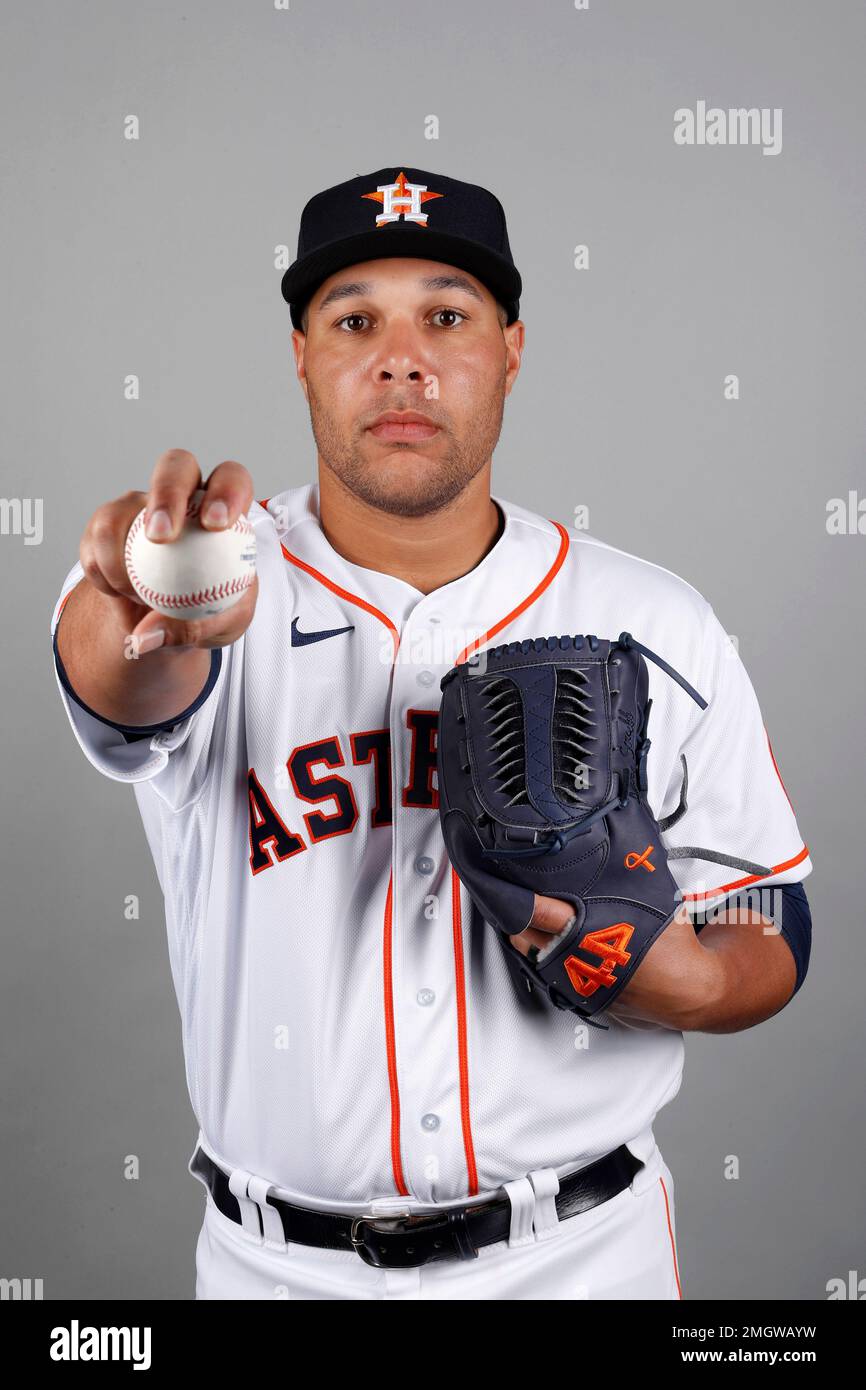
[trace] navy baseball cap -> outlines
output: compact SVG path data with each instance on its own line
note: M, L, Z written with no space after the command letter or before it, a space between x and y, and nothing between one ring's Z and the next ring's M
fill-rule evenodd
M444 262L467 271L483 283L506 310L509 324L518 318L522 282L511 255L504 211L498 199L483 187L414 168L396 166L353 178L315 195L304 207L301 218L296 260L285 273L280 286L295 328L300 329L303 307L324 280L347 266L384 257L416 257Z

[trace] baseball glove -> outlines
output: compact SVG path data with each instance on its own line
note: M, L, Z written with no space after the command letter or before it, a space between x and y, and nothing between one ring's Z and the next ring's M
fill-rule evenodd
M646 800L649 713L647 656L705 709L708 702L665 662L624 632L617 641L582 635L519 641L489 649L456 666L442 679L437 752L440 821L450 861L484 919L494 925L530 982L560 1008L573 1011L589 1021L611 1004L677 911L677 892L658 824ZM507 940L530 925L536 893L561 898L574 905L574 917L550 945L525 957Z

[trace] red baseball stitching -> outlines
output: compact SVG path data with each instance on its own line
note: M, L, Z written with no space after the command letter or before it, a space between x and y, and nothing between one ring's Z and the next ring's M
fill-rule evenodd
M253 571L239 579L234 579L198 592L178 595L155 591L140 580L132 560L132 544L144 525L144 511L133 520L125 544L125 561L130 578L140 597L144 598L152 608L159 604L163 607L176 608L205 604L214 600L239 594L251 586L255 575ZM253 535L253 529L247 518L241 515L230 530L245 535ZM189 503L185 516L189 517L197 514L201 503Z

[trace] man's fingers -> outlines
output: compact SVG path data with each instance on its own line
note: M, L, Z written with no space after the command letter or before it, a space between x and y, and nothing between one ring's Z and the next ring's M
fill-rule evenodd
M90 520L82 539L79 554L83 570L89 582L102 592L113 597L121 596L141 605L141 600L132 586L126 567L124 556L126 535L132 521L144 505L145 493L130 492L112 502L100 507Z
M175 619L154 610L148 610L132 630L130 635L134 643L139 644L146 638L160 630L165 634L160 647L186 648L199 647L208 649L230 645L246 630L254 612L258 590L258 577L236 603L221 613L212 617L197 619Z
M556 934L530 927L526 929L520 934L510 937L511 944L522 954L526 957L531 946L536 946L541 950L550 945Z
M194 455L184 449L171 449L161 456L154 469L148 494L145 533L149 539L159 543L165 543L176 539L183 526L189 500L193 493L203 486L199 463ZM253 482L249 471L237 461L228 460L221 463L213 470L204 486L205 494L199 520L204 529L220 530L231 527L241 515L248 511L253 499Z
M573 906L560 899L536 895L536 902L530 926L521 933L510 937L510 941L521 954L527 955L531 946L537 946L541 951L550 944L554 935L559 935L575 913ZM677 938L684 940L695 935L687 905L683 902L678 909L665 933L658 940L665 940L666 948L671 947ZM654 943L651 951L656 949L658 943Z
M98 509L87 524L78 553L87 580L98 591L126 606L119 609L123 626L139 656L160 647L187 648L211 648L228 646L239 638L252 621L258 590L257 579L230 608L212 618L181 619L163 615L147 606L134 589L126 569L125 550L129 528L141 509L162 544L180 538L191 496L202 485L198 461L186 450L172 449L161 456L154 470L149 493L131 491ZM242 464L230 460L222 463L213 471L205 490L207 503L217 514L208 516L209 528L217 530L232 526L249 509L253 499L253 480Z
M182 528L190 497L201 485L201 473L196 457L184 449L172 449L161 455L153 471L147 496L145 530L148 539L160 543L176 539Z
M222 529L234 525L238 518L248 511L253 499L253 480L248 470L238 462L230 460L220 463L210 475L205 487L205 495L200 516L202 526L206 529Z
M575 914L573 906L561 899L536 894L534 910L530 925L522 932L509 938L511 942L521 954L527 955L531 946L537 946L541 951L550 944L554 936L558 935Z
M534 911L529 925L550 932L559 932L575 913L574 905L562 899L536 894Z
M117 597L118 593L116 588L105 576L96 553L91 546L86 549L82 546L80 554L80 560L86 579L98 590L109 597Z

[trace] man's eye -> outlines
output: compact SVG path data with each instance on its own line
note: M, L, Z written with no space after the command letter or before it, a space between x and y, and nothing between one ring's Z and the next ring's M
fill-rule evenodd
M457 318L461 320L465 320L466 316L462 315L460 312L450 308L444 308L433 312L434 319L440 315L449 315ZM451 324L440 325L446 327L452 327L457 325Z
M344 325L354 320L362 320L367 319L365 315L358 313L353 313L346 316L342 319L338 321L338 326ZM350 332L354 330L346 330Z
M369 321L367 315L356 312L345 316L337 322L337 326L344 331L352 335L356 333L356 329L348 326L354 323L364 324ZM448 316L453 320L465 321L466 317L459 311L449 308L443 308L433 312L431 317L435 320L443 315ZM458 326L454 321L438 325L446 328L450 328Z

